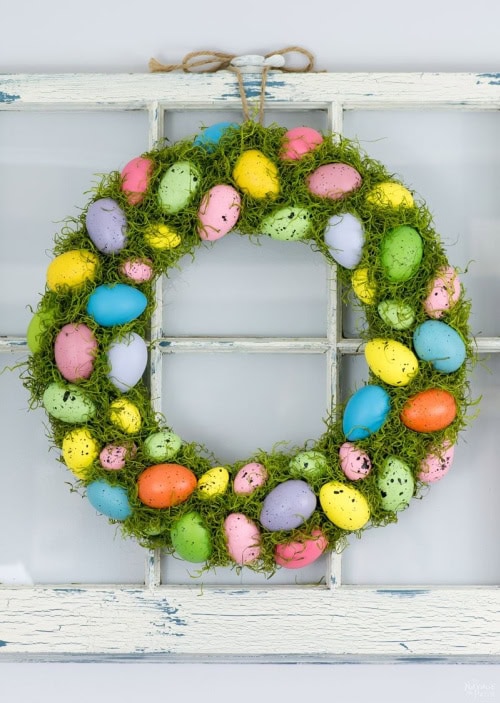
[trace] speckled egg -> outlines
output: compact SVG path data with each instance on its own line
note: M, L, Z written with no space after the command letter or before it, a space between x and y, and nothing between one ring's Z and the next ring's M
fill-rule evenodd
M352 287L355 294L361 302L367 305L370 305L374 303L376 296L376 286L371 276L368 268L362 267L361 268L355 269L351 278Z
M66 324L60 331L56 337L54 345L54 352L56 365L61 374L67 381L74 382L90 378L93 372L95 359L98 345L93 333L85 324Z
M205 241L215 241L221 238L230 232L233 228L238 220L240 214L241 198L239 194L232 186L226 185L216 185L205 194L201 202L198 212L198 218L199 224L197 228L198 236Z
M260 521L263 526L270 531L289 530L299 527L310 517L316 508L317 502L315 494L306 482L301 480L289 480L276 486L265 498L260 515Z
M136 444L134 444L127 446L122 445L108 444L101 451L99 455L100 463L103 469L110 470L119 470L125 467L128 456L134 456L137 450Z
M319 497L321 506L325 514L330 521L342 529L348 531L353 531L358 530L364 527L370 518L370 509L367 501L365 497L361 492L354 488L336 481L331 481L321 487Z
M239 495L251 495L256 489L265 485L268 475L267 469L262 464L255 462L250 462L239 469L233 481L233 492Z
M223 121L204 128L202 131L194 140L194 145L202 147L209 153L213 152L223 136L231 130L235 130L239 129L239 125L237 123L228 121Z
M173 229L169 226L161 223L157 223L146 228L144 235L146 243L154 249L161 250L176 248L182 242L180 235Z
M309 478L314 479L325 475L328 470L328 462L324 454L318 451L311 450L298 453L290 462L290 474L295 477L307 479Z
M311 531L311 537L308 539L275 545L275 560L278 565L288 569L296 569L308 566L317 560L324 552L328 545L328 541L320 529Z
M98 257L92 252L85 250L71 250L57 256L49 265L47 272L47 285L50 290L57 293L64 293L69 289L76 290L83 286L86 282L94 280L99 262Z
M413 277L417 272L421 262L423 253L423 245L422 240L419 234L414 228L404 225L395 228L385 233L382 239L380 247L380 257L385 277L389 282L398 283L407 281Z
M339 454L341 469L348 479L354 481L363 479L372 471L372 464L370 459L366 452L358 448L353 444L349 442L344 442L339 449Z
M128 285L119 283L112 285L102 285L98 286L89 297L87 305L87 312L94 320L99 325L106 327L125 324L132 321L141 315L147 307L147 297L138 289Z
M259 529L253 521L242 513L232 513L224 520L224 531L228 553L236 564L243 565L251 563L255 561L260 557L261 549L261 534Z
M349 165L341 163L332 163L319 166L313 173L308 176L307 181L308 190L316 196L333 200L338 200L355 191L361 186L362 180L361 176L358 171Z
M430 363L438 371L442 373L451 373L457 371L465 361L466 355L466 349L464 341L457 331L445 323L437 320L428 320L417 327L414 332L413 337L414 348L419 358Z
M378 431L382 427L386 420L391 408L390 396L382 387L375 385L366 385L354 393L349 399L346 405L343 416L343 431L347 440L352 441L363 439Z
M28 349L34 354L40 351L42 341L48 329L52 324L54 320L54 313L52 309L37 311L31 319L26 332Z
M270 198L274 199L280 193L280 187L278 170L275 164L259 150L252 149L246 151L241 154L236 163L233 172L233 178L238 188L251 197L258 199Z
M365 234L363 225L359 219L350 213L343 213L331 217L325 230L324 236L325 242L333 259L340 265L348 269L354 269L359 263L362 256L362 251L365 239Z
M206 471L199 479L197 488L199 497L208 500L224 494L226 492L229 482L229 472L225 467L219 466Z
M435 432L446 428L454 421L457 411L457 406L454 396L448 391L438 388L430 388L413 396L406 401L401 412L401 420L408 428L415 431L424 433Z
M381 207L391 207L396 208L401 207L405 207L409 208L414 206L414 200L409 190L402 185L394 182L384 182L376 185L367 196L367 201L371 204Z
M127 163L121 172L122 180L121 189L126 194L127 200L130 205L136 205L142 201L148 188L154 165L150 158L142 157L136 157Z
M179 161L170 166L161 179L158 190L158 202L163 212L170 214L174 214L180 211L187 206L198 188L200 184L200 174L198 170L194 165L187 161Z
M127 243L127 222L125 214L116 201L110 198L101 198L91 204L88 209L86 216L86 225L89 236L98 250L105 254L114 254L123 249Z
M96 414L96 408L94 404L83 391L74 385L55 382L48 386L43 395L43 405L48 414L57 419L71 424L84 423L91 419Z
M123 521L131 515L132 511L129 502L127 492L123 487L116 485L111 485L104 481L100 480L93 482L87 486L87 498L92 506L100 513L116 521Z
M450 441L445 441L440 449L435 449L423 459L420 465L418 476L419 480L425 483L433 483L442 479L449 471L452 465L455 449L455 445L451 445Z
M293 241L302 239L309 233L312 216L310 211L305 208L288 206L278 210L264 218L261 224L261 232L268 235L274 239L282 241Z
M415 320L415 312L412 306L402 301L393 299L389 299L380 302L377 309L380 316L384 323L396 330L402 330L409 329L413 324Z
M143 451L150 460L157 462L164 462L174 458L181 448L182 442L181 438L170 430L164 429L156 432L148 436L144 442Z
M377 485L380 497L380 503L383 510L390 511L401 511L407 507L414 493L414 480L410 467L402 460L395 456L390 456L384 462L377 478Z
M112 402L110 405L109 419L117 428L128 434L132 434L136 433L140 430L142 423L140 412L136 405L126 398L119 398Z
M139 500L146 505L153 508L168 508L185 502L195 490L197 485L197 479L194 473L188 468L179 464L163 463L149 467L140 474L137 483Z
M62 442L62 453L63 459L66 465L78 478L83 479L87 477L87 471L92 465L99 453L99 446L89 429L83 427L72 430L65 435Z
M423 303L424 308L429 317L436 318L440 318L458 302L461 292L461 287L459 277L457 272L453 267L449 266L439 270L436 277L431 284L430 292Z
M186 561L193 563L201 563L206 561L210 557L212 550L212 541L210 533L199 513L193 511L183 515L182 517L175 521L171 529L171 535L172 545L179 556Z
M418 372L419 368L418 360L413 351L398 341L389 339L376 338L366 343L364 352L367 363L373 374L389 385L402 387L407 385L411 382Z
M148 259L131 259L124 262L120 268L120 271L128 278L136 283L143 283L149 281L153 276L154 272L152 266L152 262Z
M318 131L308 127L300 126L287 131L284 136L283 141L283 145L281 153L281 158L285 160L298 160L312 151L324 141L323 136Z
M107 375L113 385L122 392L126 392L136 385L143 375L148 361L148 352L146 342L137 333L131 332L111 343L107 352L107 357L109 368Z

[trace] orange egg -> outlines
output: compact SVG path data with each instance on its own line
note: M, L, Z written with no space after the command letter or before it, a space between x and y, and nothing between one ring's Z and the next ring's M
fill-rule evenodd
M437 431L446 428L452 423L456 416L457 409L455 399L453 395L447 391L435 388L432 388L421 392L408 399L403 408L401 414L401 420L408 428L418 432L428 433Z
M197 486L197 479L194 473L188 468L177 464L164 463L150 466L142 472L138 479L138 496L141 502L153 508L168 508L182 503L188 499Z

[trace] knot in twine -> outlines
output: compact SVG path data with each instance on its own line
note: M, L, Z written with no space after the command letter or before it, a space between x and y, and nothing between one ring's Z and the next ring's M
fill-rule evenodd
M243 113L245 120L250 120L250 111L244 85L243 73L262 72L260 99L259 97L259 123L263 124L265 96L265 90L268 72L273 69L285 72L309 72L313 70L314 64L314 57L310 52L300 46L291 46L262 56L256 55L241 56L217 51L194 51L185 55L181 63L173 64L163 64L153 58L149 61L149 72L171 72L177 70L181 70L187 73L198 73L203 72L214 73L220 70L229 70L235 73L238 81ZM307 63L301 67L286 67L285 62L285 54L297 53L306 57Z

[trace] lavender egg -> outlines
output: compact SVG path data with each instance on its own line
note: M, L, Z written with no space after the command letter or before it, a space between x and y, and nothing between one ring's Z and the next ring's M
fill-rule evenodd
M145 341L137 333L130 333L121 339L114 342L110 345L107 355L110 368L108 377L113 385L122 392L126 392L138 382L144 373L147 363L147 347Z
M121 250L126 246L127 240L127 222L125 214L116 202L110 198L103 198L96 201L89 206L86 217L86 225L89 236L99 251L106 254L113 254Z
M270 531L291 530L300 526L310 517L316 508L317 500L315 494L306 482L301 480L289 480L275 487L265 498L260 517L261 524Z

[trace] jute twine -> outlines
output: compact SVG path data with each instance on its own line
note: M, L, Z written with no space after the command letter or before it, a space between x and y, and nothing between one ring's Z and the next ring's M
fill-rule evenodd
M241 68L230 63L239 55L216 51L194 51L185 55L181 63L171 64L163 64L153 58L149 61L149 72L171 72L177 70L181 70L188 73L205 72L213 73L222 70L230 70L236 74L242 105L243 114L245 120L251 119L249 105L245 90ZM292 46L266 54L263 59L267 59L276 55L284 56L288 54L297 53L306 57L307 62L304 66L294 67L288 67L284 64L278 68L266 65L262 66L261 90L259 100L259 124L263 123L264 113L266 81L269 70L279 70L283 72L312 72L314 67L314 56L307 50L298 46Z

